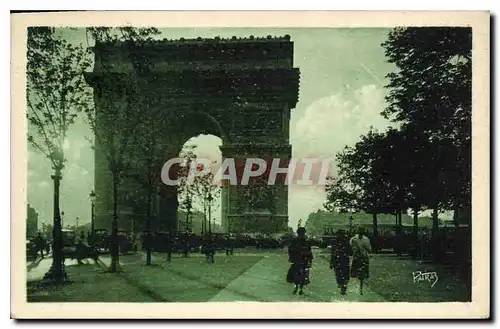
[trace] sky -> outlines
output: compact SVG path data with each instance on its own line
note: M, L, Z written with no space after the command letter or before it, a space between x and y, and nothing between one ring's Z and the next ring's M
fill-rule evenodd
M294 66L301 70L299 101L291 112L290 129L290 142L292 146L292 157L299 158L313 156L333 158L335 154L347 145L353 145L371 126L382 131L391 124L379 114L385 107L385 94L386 74L394 70L394 66L386 61L381 43L386 40L389 29L375 28L342 29L314 28L288 29L220 28L174 29L162 29L161 38L232 37L265 36L269 35L278 36L290 35L294 45ZM94 157L88 141L92 134L82 116L70 129L65 147L66 155L68 160L61 185L61 209L64 213L64 225L74 225L78 216L80 223L90 222L90 205L89 194L93 188L94 172ZM52 223L53 186L50 176L52 172L49 161L29 146L28 153L28 201L39 214L39 223ZM295 227L300 219L306 219L310 213L322 208L325 198L324 188L317 186L293 186L289 187L289 226ZM220 138L213 136L196 136L186 143L197 144L197 153L220 158ZM64 31L63 35L73 42L88 45L84 29L72 31ZM214 218L220 218L220 213L215 213Z

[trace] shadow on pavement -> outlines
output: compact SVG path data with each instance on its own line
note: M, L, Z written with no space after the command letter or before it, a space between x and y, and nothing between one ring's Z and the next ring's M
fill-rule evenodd
M28 272L37 267L44 258L40 257L39 257L33 261L29 264L28 263L27 270Z

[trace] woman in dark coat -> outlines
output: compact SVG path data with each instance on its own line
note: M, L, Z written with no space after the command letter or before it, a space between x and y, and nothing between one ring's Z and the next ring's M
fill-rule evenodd
M309 268L311 267L313 256L311 247L305 235L305 228L301 227L297 230L297 236L291 243L288 250L289 260L292 264L288 272L287 281L294 284L295 286L293 294L299 293L301 296L303 293L303 287L309 283Z
M345 295L347 290L347 285L350 278L350 274L349 257L351 254L351 248L348 237L343 230L338 230L336 236L335 242L332 246L332 250L330 262L330 269L334 269L336 278L337 284L341 291L341 295Z
M351 277L359 279L360 283L360 294L363 294L363 281L369 277L369 255L371 252L371 246L369 238L365 235L365 231L363 227L359 227L356 235L351 238L350 243L352 247L353 251L353 258L351 266Z

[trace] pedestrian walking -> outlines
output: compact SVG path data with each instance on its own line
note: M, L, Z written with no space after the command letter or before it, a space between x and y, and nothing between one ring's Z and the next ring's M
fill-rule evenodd
M86 258L88 253L88 251L83 242L80 238L77 238L77 240L75 246L74 258L76 258L79 265L83 264L82 260Z
M87 233L87 243L89 246L93 246L92 236L89 230Z
M42 259L44 258L44 251L46 247L46 243L45 240L41 234L41 232L38 232L36 237L35 240L35 245L38 253L39 251Z
M333 269L335 274L337 284L340 291L341 295L346 295L347 289L347 285L349 281L350 277L350 261L349 257L352 253L352 250L349 239L344 230L339 230L336 234L335 242L332 246L330 262L330 269Z
M310 283L309 278L309 270L312 264L313 256L311 246L306 236L306 232L305 228L301 227L297 229L297 237L293 239L288 249L289 261L291 264L287 274L287 282L295 284L293 295L298 293L303 296L303 287Z
M173 239L171 235L169 235L167 239L168 239L166 243L167 261L167 262L171 262L172 260L172 255L174 246L173 243Z
M233 255L234 245L233 247L233 242L230 235L228 234L226 238L226 245L225 243L226 251L226 256L231 256Z
M351 277L359 279L360 285L360 294L363 295L363 286L364 280L369 277L369 255L372 250L369 238L365 234L365 230L363 227L359 227L356 235L351 238L350 243L352 247L353 253L353 258L351 266Z
M183 239L182 244L183 242L183 252L184 258L188 258L189 256L190 244L189 237L188 233L185 233Z
M46 239L45 244L45 251L47 255L51 252L51 245L50 241L47 241Z
M215 242L213 238L214 237L209 237L204 247L205 248L204 252L205 250L206 259L207 263L214 263L215 261L214 257L215 255Z

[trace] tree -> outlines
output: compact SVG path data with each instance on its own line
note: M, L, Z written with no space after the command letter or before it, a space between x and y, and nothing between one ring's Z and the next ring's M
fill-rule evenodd
M136 136L132 141L133 156L138 160L133 162L131 167L126 176L132 179L141 186L141 192L145 192L146 196L145 202L146 206L146 264L151 266L151 257L152 212L153 195L157 194L161 184L161 171L163 163L165 159L164 152L167 147L167 141L163 135L163 131L168 128L168 123L171 122L168 110L166 111L157 104L150 97L143 103L143 109L148 112L143 114L143 118L137 123L139 127L136 132Z
M151 28L136 28L124 27L115 29L109 28L89 28L88 31L95 41L97 46L104 44L115 44L121 41L127 46L128 54L133 66L135 75L125 74L108 74L102 76L102 80L97 82L94 92L94 97L97 109L87 110L87 118L95 138L95 152L103 155L106 160L112 179L113 205L111 256L111 272L119 271L118 238L118 212L119 188L123 182L134 160L134 153L141 120L148 117L144 113L144 105L149 103L149 98L141 93L141 88L146 81L141 77L151 69L151 62L141 52L142 47L152 40L153 36L159 33L157 29Z
M52 224L48 224L42 223L41 232L43 237L48 240L53 240L53 226Z
M60 32L53 28L43 27L29 27L28 31L27 56L27 118L29 123L28 140L33 147L44 155L51 163L53 171L52 179L54 183L54 199L53 210L54 214L53 227L53 251L52 266L44 278L58 282L66 281L67 276L64 270L62 251L61 218L59 202L59 191L66 160L64 148L68 131L80 112L87 110L91 101L89 92L85 85L83 72L91 65L86 50L80 45L73 45L60 36Z
M354 198L350 203L359 211L364 211L373 215L373 235L376 240L378 235L377 218L377 213L388 213L388 196L387 181L383 179L383 175L376 169L377 162L380 162L380 155L384 140L384 135L380 133L370 130L366 135L362 136L360 141L356 143L353 148L347 148L337 156L339 164L339 177L342 177L351 188L348 195Z
M325 209L329 211L350 212L354 211L358 208L357 205L357 201L356 197L354 193L355 187L348 184L348 179L345 177L329 177L325 186L325 190L327 198L324 204Z
M372 215L374 244L376 248L378 236L378 214L394 214L398 219L398 226L401 226L401 214L406 211L408 194L410 188L408 184L409 167L405 155L407 146L399 131L390 127L386 132L382 133L371 130L365 135L361 136L361 140L351 147L346 146L344 150L336 155L339 170L337 177L329 179L326 189L327 198L325 204L325 208L330 211L336 211L344 213L363 211Z
M137 217L143 219L142 215L146 214L147 195L146 194L143 187L138 183L136 184L129 184L125 190L124 188L123 197L124 203L128 206L132 213L138 215L136 218L135 216L130 220L132 221L131 226L132 230L131 230L134 234L138 232L144 231L147 224L146 220L137 222Z
M186 212L186 230L191 229L192 231L193 227L189 228L191 218L189 218L192 213L191 212L193 208L193 197L194 191L191 184L189 184L188 180L189 172L191 169L192 160L193 162L196 158L194 151L197 146L195 145L186 145L181 151L180 156L183 160L183 163L177 167L177 177L179 181L178 189L179 189L180 208ZM201 224L202 231L204 231L204 226L205 224L204 219Z
M211 215L212 210L217 206L217 202L220 195L220 186L214 182L214 174L210 171L202 175L196 175L190 182L187 174L191 167L190 163L195 157L193 151L188 149L183 155L186 160L186 166L183 166L185 174L183 174L184 179L180 178L181 189L184 200L190 197L192 201L197 200L199 204L201 204L204 216L202 227L203 234L207 233L211 234L212 230ZM199 164L197 170L201 171L205 169ZM207 214L208 216L208 230L207 227Z
M446 27L420 28L397 28L390 32L387 41L382 44L389 62L396 65L398 71L388 74L389 84L386 86L390 91L386 99L389 105L382 113L385 117L412 127L411 130L429 143L424 156L414 157L415 161L427 170L423 174L432 178L428 183L426 205L433 210L433 231L437 234L438 224L438 213L440 209L452 208L456 210L462 206L470 207L471 193L471 129L472 29L464 27Z
M218 201L220 194L220 186L213 182L214 176L211 172L204 175L195 177L193 187L193 195L202 205L205 216L204 217L206 221L208 215L208 234L210 235L212 232L212 222L211 217L212 211L216 209L218 205ZM205 223L205 232L207 229L207 227Z

